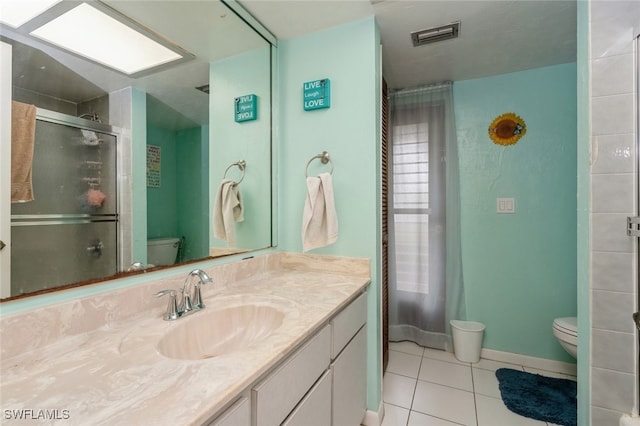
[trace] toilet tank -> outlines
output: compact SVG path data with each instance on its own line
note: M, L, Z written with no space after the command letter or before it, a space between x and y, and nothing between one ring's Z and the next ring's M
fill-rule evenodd
M175 264L180 244L180 238L157 238L148 240L148 244L147 263L155 266L170 265Z

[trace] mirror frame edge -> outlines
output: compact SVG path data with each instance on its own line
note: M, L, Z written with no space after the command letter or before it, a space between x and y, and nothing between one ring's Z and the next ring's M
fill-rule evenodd
M124 277L71 288L66 288L59 291L39 294L25 298L3 301L0 305L0 318L15 314L22 313L34 309L43 308L55 304L72 302L83 298L96 296L132 287L137 285L146 284L156 280L176 278L195 269L206 269L276 252L275 246L253 251L249 256L245 253L200 261Z
M271 100L270 123L271 131L270 135L271 153L271 246L240 254L211 259L207 259L170 268L147 272L130 276L102 281L78 287L65 288L55 292L50 292L12 300L0 301L0 318L30 310L111 292L161 279L180 275L188 272L195 268L208 268L239 261L248 258L270 254L278 251L278 209L277 162L278 154L277 143L279 131L278 120L278 79L277 52L278 40L272 33L257 20L236 0L219 0L270 44L270 69L271 73L270 84Z
M277 47L277 38L265 27L247 10L236 0L218 0L224 4L236 14L241 19L252 28L272 46Z
M271 98L270 119L271 135L270 133L271 153L271 247L263 250L272 250L277 249L279 232L278 223L278 164L279 152L278 147L279 133L280 129L278 123L277 117L279 117L279 98L278 73L279 71L277 57L278 39L273 34L236 0L219 0L236 14L240 19L244 20L246 24L250 26L270 44L271 76L271 83L270 92Z

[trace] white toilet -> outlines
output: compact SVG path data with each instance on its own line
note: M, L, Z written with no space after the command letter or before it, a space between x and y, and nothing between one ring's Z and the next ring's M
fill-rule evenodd
M171 265L175 264L180 244L180 238L158 238L148 240L147 244L148 248L147 257L147 263L154 266Z
M565 317L561 318L556 318L553 323L553 333L561 345L572 357L577 358L577 317Z

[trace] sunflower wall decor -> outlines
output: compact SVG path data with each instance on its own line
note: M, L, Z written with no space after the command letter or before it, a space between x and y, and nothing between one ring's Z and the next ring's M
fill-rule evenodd
M514 113L505 113L495 118L490 125L488 129L488 133L490 137L495 144L506 146L516 144L519 139L526 134L526 125L523 119Z

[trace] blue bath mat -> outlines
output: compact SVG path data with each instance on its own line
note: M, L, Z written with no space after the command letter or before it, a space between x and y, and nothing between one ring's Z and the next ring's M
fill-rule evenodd
M577 426L577 385L575 381L566 379L553 378L511 369L501 368L496 371L496 376L499 382L499 387L503 402L510 410L522 416L563 426Z

